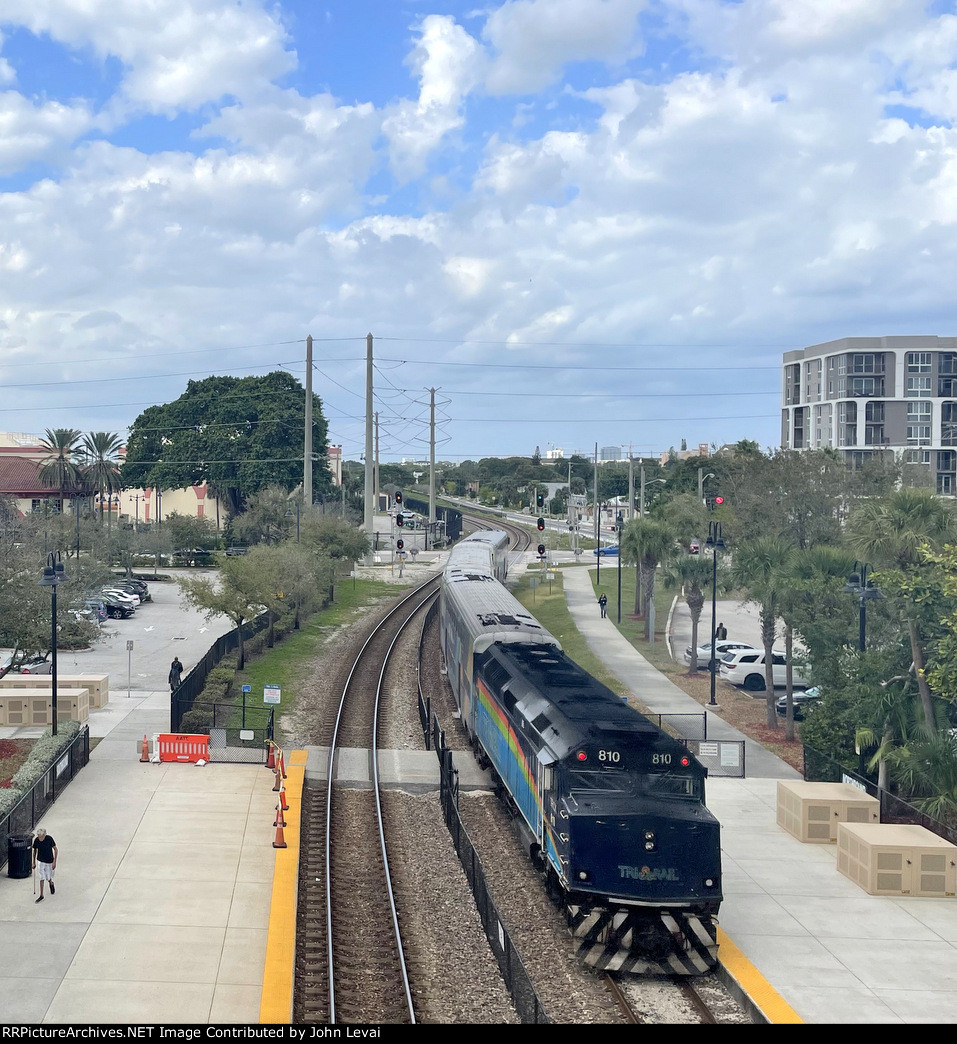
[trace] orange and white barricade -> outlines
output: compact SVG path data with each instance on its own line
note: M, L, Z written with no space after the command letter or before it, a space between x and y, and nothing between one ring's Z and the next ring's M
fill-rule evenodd
M209 734L159 734L158 741L159 761L164 762L174 762L195 763L200 761L209 762Z

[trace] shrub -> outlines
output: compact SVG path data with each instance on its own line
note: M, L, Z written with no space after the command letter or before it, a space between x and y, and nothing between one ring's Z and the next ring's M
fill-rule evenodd
M212 725L213 717L211 709L203 707L195 707L183 715L180 726L182 732L192 734L203 734L208 733Z
M64 749L70 745L80 731L80 723L70 720L58 726L58 735L54 737L51 732L46 732L35 744L27 760L12 778L12 787L7 792L18 791L20 796L31 789L34 785L57 760Z

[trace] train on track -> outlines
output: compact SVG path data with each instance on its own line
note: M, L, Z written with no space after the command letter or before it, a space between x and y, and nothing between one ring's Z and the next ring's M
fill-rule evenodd
M440 601L440 640L449 680L463 722L479 760L490 769L515 818L525 845L566 915L581 960L594 968L651 974L692 975L708 971L717 963L716 916L722 898L719 825L705 805L705 770L686 748L567 657L560 644L501 583L507 569L507 534L484 531L463 539L451 549L443 574Z

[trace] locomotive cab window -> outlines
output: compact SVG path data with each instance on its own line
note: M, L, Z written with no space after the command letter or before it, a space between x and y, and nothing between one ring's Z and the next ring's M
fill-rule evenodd
M643 773L621 768L609 767L607 768L582 770L577 768L566 770L566 786L573 794L610 795L615 794L673 798L700 801L702 797L701 780L696 773L667 771L658 773Z

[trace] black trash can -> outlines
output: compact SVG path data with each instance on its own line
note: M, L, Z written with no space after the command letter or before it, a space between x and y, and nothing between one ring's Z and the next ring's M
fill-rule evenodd
M21 879L30 877L32 872L32 840L30 835L7 835L7 875L11 878Z

